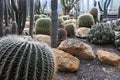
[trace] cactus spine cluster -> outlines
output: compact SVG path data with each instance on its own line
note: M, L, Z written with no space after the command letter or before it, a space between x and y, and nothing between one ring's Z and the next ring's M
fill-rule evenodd
M36 34L43 34L50 35L50 32L51 20L50 18L39 18L36 22L35 24L35 28Z
M88 34L88 37L87 37L90 42L96 44L100 45L105 44L109 44L114 42L115 34L111 27L107 24L99 24L101 23L94 25L93 26Z
M78 23L79 27L84 27L91 28L91 27L94 23L94 19L92 15L90 14L81 14L78 18Z
M0 40L0 79L3 80L53 80L56 71L55 66L56 64L54 56L50 48L46 45L42 43L35 42L29 41L21 37L15 36L7 36L9 37L5 37Z

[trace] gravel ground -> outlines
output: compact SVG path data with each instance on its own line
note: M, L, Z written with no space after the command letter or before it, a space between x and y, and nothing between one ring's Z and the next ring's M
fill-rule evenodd
M98 59L97 58L94 60L81 60L80 58L80 67L78 71L74 73L64 72L59 72L57 76L57 80L120 80L120 69L118 69L114 67L104 64L100 63ZM87 39L79 39L81 40L90 45L91 45L94 51L95 54L98 48L99 49L105 50L110 52L114 52L118 54L119 55L120 55L120 51L119 51L112 45L106 45L102 46L94 45L90 43L87 41L85 40Z

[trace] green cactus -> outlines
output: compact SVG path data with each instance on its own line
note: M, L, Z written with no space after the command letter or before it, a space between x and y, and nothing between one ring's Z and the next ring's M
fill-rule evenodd
M116 20L116 25L119 26L120 26L120 18Z
M74 35L74 25L72 24L67 24L66 23L65 28L67 32L67 35L70 36Z
M63 26L64 21L63 18L59 17L58 20L58 28L64 28L64 24Z
M115 34L111 27L109 26L111 25L106 24L102 24L98 23L100 24L93 25L89 33L88 32L88 37L87 38L91 43L100 45L105 44L113 43L114 42Z
M35 23L35 28L36 34L43 34L50 35L50 32L51 20L50 18L39 18Z
M67 33L66 29L62 28L59 28L57 31L57 36L58 40L57 38L58 42L57 40L58 44L59 45L63 40L67 39Z
M48 17L44 14L40 14L40 17L42 18L46 18Z
M95 23L98 21L98 9L95 7L94 7L90 10L90 14L93 16Z
M64 21L69 19L69 16L67 15L62 15L61 18L63 18Z
M0 79L3 80L53 80L56 70L56 65L55 58L53 54L51 49L45 44L31 41L29 41L24 38L19 36L6 36L8 37L3 37L0 41L0 73Z
M118 18L120 18L120 7L119 5L118 12Z
M107 10L108 12L108 8L110 4L111 0L105 0L103 8L101 4L100 6L100 1L98 1L98 5L101 12L103 12L104 19L105 18L107 18L108 14Z
M78 18L78 23L79 27L84 27L91 28L91 27L94 23L94 19L92 15L90 14L81 14Z
M7 35L11 34L11 28L10 27L6 27L5 30L5 35Z
M118 47L116 48L120 50L120 33L118 33L115 37L115 46Z
M13 34L17 34L17 25L16 21L14 21L12 22L11 33Z
M42 17L39 15L34 15L35 21L40 18Z

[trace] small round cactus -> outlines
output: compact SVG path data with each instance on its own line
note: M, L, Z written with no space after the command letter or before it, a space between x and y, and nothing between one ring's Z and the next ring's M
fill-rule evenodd
M64 28L64 24L63 26L64 21L63 18L59 17L58 20L58 28Z
M8 37L3 37L0 41L0 80L53 80L56 71L55 64L56 66L55 58L51 49L46 45L45 44L31 41L29 41L26 39L22 37L14 36L6 36Z
M93 7L90 12L91 15L93 16L95 23L98 21L98 9L95 7Z
M69 19L69 16L67 15L62 15L61 18L63 18L64 21Z
M72 24L67 24L66 23L65 28L67 32L68 37L69 36L74 35L74 25Z
M79 27L84 27L91 28L91 27L94 23L94 19L92 15L90 14L81 14L78 18L78 23Z
M120 50L120 33L118 33L115 37L115 46L118 47L116 48Z
M50 32L51 20L50 18L39 18L35 23L35 30L36 34L43 34L50 35Z
M120 26L120 18L116 20L116 25L119 26Z
M95 24L97 25L93 25L89 33L88 32L88 36L87 39L92 43L100 45L105 44L113 43L114 42L115 34L111 27L109 25L105 24Z

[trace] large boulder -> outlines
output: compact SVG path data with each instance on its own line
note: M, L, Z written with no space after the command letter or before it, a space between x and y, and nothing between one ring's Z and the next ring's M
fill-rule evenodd
M80 27L82 28L78 28L75 32L76 37L85 38L88 36L88 32L90 31L90 28Z
M78 70L79 69L80 61L80 60L73 56L68 53L65 52L61 50L57 49L54 48L53 50L53 54L54 53L56 58L57 66L58 71L63 71L74 72Z
M110 52L101 50L97 50L97 54L95 55L97 55L99 60L102 62L113 66L120 67L120 56L117 55L117 54Z
M87 59L94 59L95 58L95 54L93 52L92 47L85 43L80 41L81 40L73 39L66 39L68 40L64 40L63 43L62 41L58 48L73 55L75 56L79 56L80 58Z
M35 41L46 43L50 46L51 46L51 37L49 35L37 34L39 35L35 35L34 38Z

